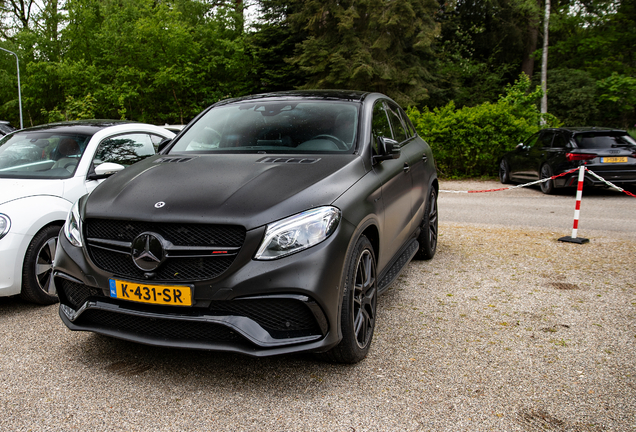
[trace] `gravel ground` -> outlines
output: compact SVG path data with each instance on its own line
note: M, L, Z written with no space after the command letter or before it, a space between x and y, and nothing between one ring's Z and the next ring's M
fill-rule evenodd
M414 261L379 301L379 314L374 341L368 358L355 366L326 364L309 355L257 359L236 355L147 347L87 333L67 331L57 315L57 306L37 307L12 298L0 300L0 430L104 430L149 431L209 430L220 431L582 431L636 431L636 288L636 241L610 237L594 237L584 246L555 241L563 233L441 223L438 253L432 261Z

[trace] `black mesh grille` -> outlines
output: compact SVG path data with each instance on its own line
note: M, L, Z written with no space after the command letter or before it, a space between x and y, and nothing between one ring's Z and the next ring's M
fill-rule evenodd
M168 223L157 223L100 219L88 219L85 223L87 238L105 239L131 242L140 234L148 231L157 233L177 246L206 246L241 247L245 238L245 228L238 226L214 225Z
M97 326L109 329L114 329L138 335L175 340L186 341L228 342L237 340L241 337L227 327L211 323L177 320L149 318L93 309L84 312L78 320L78 325Z
M199 247L241 247L245 238L245 229L238 226L158 223L97 219L88 219L85 225L89 254L97 266L104 270L120 276L140 279L144 278L144 272L135 266L130 255L102 249L91 244L91 239L113 240L123 242L131 242L140 234L144 232L155 232L176 246ZM210 279L217 277L227 270L234 260L234 256L213 256L202 258L168 258L156 271L155 281L190 281Z
M55 281L56 288L58 291L58 295L62 298L62 302L72 306L76 309L78 309L91 297L103 296L102 290L77 283L61 278L56 278Z
M177 258L167 259L165 263L155 271L156 275L155 280L160 281L200 280L215 278L225 271L233 261L235 257L228 257L192 258ZM139 269L134 265L130 255L110 251L94 247L90 248L91 256L97 265L101 268L116 275L137 279L144 279L144 272Z
M303 302L291 299L259 299L257 300L244 300L212 302L210 309L213 315L224 315L245 316L257 322L274 337L283 338L317 334L321 333L313 313Z

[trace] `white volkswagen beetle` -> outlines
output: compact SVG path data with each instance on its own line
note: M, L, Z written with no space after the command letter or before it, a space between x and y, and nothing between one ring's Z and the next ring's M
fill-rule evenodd
M165 128L145 124L120 121L87 120L74 122L57 123L19 130L2 138L0 142L0 296L20 295L26 300L41 304L51 304L58 300L50 280L52 264L56 249L58 234L74 202L94 189L103 179L132 164L156 153L157 146L162 140L174 138L175 134Z

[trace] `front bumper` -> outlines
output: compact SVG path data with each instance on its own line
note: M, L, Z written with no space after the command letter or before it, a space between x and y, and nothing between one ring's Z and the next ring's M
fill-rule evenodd
M30 237L28 238L21 234L15 234L10 232L0 240L0 297L15 295L21 293L22 271L22 267L26 246L30 241Z
M326 351L340 342L339 325L343 271L346 251L354 228L342 220L336 232L324 242L302 252L273 261L255 261L251 259L263 235L263 228L248 232L243 246L228 270L214 280L183 282L193 286L193 307L161 306L127 301L110 297L108 279L118 276L100 270L92 262L84 249L72 246L64 236L60 236L55 263L54 279L60 301L60 316L70 330L90 331L118 338L152 345L238 352L255 356L263 356L304 351Z

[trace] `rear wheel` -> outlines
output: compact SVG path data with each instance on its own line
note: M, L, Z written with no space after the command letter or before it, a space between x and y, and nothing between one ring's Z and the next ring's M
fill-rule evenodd
M415 256L416 259L431 259L435 256L438 234L438 220L437 197L435 189L431 188L425 209L424 216L421 225L421 231L418 237L418 240L420 247Z
M338 345L324 355L327 359L340 363L357 363L367 356L371 343L375 327L377 300L377 288L376 261L372 245L365 236L361 236L356 243L349 262L342 305L341 320L342 340Z
M21 297L26 300L34 303L46 305L55 303L59 300L55 293L49 293L49 287L52 275L52 267L58 241L58 237L61 227L58 225L52 225L44 228L35 235L30 244L27 250L23 264Z
M554 192L554 180L550 179L541 183L540 186L542 193L546 194L550 194ZM545 164L541 166L540 174L540 178L543 180L552 177L552 171L549 165Z

